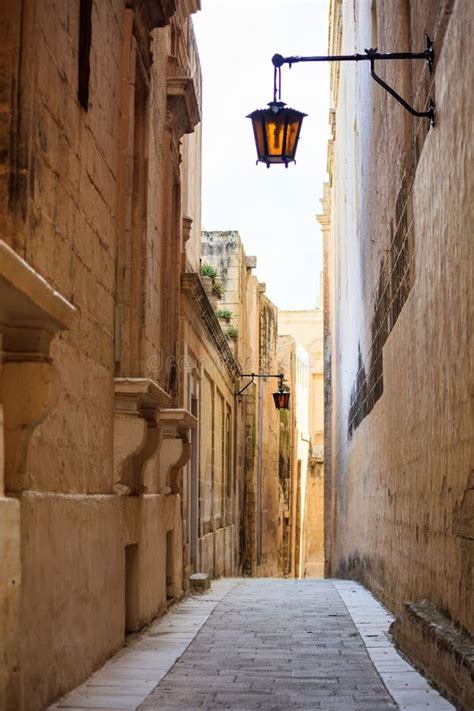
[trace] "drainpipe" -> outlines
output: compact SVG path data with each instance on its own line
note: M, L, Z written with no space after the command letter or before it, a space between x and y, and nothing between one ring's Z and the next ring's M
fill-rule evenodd
M262 379L259 379L258 388L259 388L258 397L258 449L257 472L257 492L258 510L257 514L258 518L257 525L257 565L261 565L263 544L263 475L263 384Z
M290 410L289 424L290 440L289 474L289 487L288 502L290 514L289 535L289 557L287 575L292 575L293 571L294 545L294 529L295 525L294 520L293 502L294 490L294 481L293 472L295 457L295 439L293 429L294 421L293 414Z

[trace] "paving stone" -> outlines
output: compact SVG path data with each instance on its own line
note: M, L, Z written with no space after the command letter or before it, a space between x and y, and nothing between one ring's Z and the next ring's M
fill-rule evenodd
M140 708L190 707L196 694L206 688L215 694L204 708L259 709L282 711L288 709L335 709L347 711L362 709L361 697L366 693L369 708L387 711L397 708L374 668L366 649L339 594L330 581L259 580L245 581L221 601L188 648ZM361 688L361 679L366 685Z
M219 580L208 594L186 600L153 625L147 635L136 640L75 691L54 705L52 709L83 710L104 709L178 711L214 711L228 709L235 711L319 711L447 711L453 709L397 652L386 632L393 618L364 588L350 581L261 579Z

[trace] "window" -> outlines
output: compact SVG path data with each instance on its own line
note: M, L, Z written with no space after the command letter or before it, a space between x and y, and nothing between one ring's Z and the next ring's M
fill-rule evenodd
M88 111L89 97L90 61L91 38L92 30L92 0L80 0L79 36L78 59L78 99L80 104L85 111Z

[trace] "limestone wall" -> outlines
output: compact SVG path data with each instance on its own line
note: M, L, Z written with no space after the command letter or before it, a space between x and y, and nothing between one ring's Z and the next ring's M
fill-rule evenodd
M19 660L8 678L0 674L0 707L37 710L85 678L123 643L125 632L138 629L184 593L180 477L162 462L167 442L160 449L161 409L180 408L183 396L177 376L179 332L179 284L183 243L179 140L199 122L200 70L186 16L197 8L193 2L178 2L172 18L167 4L138 1L133 12L117 0L90 4L90 41L79 32L80 7L86 12L88 2L3 2L0 12L0 88L4 109L0 139L1 238L25 261L19 266L34 285L28 298L32 304L47 290L44 309L61 295L75 319L64 318L61 328L70 329L50 340L59 327L49 333L53 310L43 316L44 339L31 354L3 345L2 394L8 460L5 465L6 502L19 501L21 520L10 524L21 553L20 608L12 643ZM9 313L1 312L1 334L10 334L23 296L21 288L13 288ZM44 373L23 397L14 400L10 393L21 390L21 362ZM16 425L32 433L23 461L11 457ZM89 62L88 97L78 96L78 77ZM45 411L31 427L27 417L34 406ZM1 626L14 607L2 599ZM46 401L44 394L49 384L58 394ZM35 319L42 309L30 306Z
M428 130L427 121L413 118L371 79L365 63L332 67L333 139L329 148L329 209L326 201L327 258L329 311L328 336L330 369L329 390L331 480L326 512L330 533L327 552L333 575L354 576L364 581L397 614L406 602L427 599L472 633L474 536L466 521L472 519L472 478L469 459L472 452L472 414L467 386L470 378L469 293L472 282L472 140L471 119L474 95L471 79L459 69L459 60L472 63L472 3L466 0L429 2L421 0L409 3L359 3L354 14L352 2L331 3L330 53L351 53L373 45L381 51L422 50L426 31L434 42L435 62L432 78L425 63L386 62L378 69L383 78L419 109L431 95L436 103L436 128Z

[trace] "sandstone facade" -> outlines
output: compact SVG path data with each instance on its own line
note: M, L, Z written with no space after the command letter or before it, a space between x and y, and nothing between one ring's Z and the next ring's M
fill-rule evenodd
M290 392L290 407L288 412L280 411L280 456L279 467L280 483L283 495L282 527L283 545L283 559L282 566L285 574L300 578L305 576L306 558L306 548L308 540L308 480L310 445L309 432L309 354L290 336L279 336L278 345L278 353L279 369L285 373Z
M286 415L275 410L272 395L277 389L278 381L274 378L258 378L252 384L250 376L241 379L240 388L251 383L239 399L241 410L241 425L237 431L240 443L245 447L236 455L241 457L242 477L237 493L242 513L241 528L241 572L246 575L266 576L286 574L294 575L295 567L288 568L288 545L286 527L291 507L289 497L283 486L280 463L282 456L288 460L288 467L293 467L294 452L291 448L291 438L282 435L280 418ZM278 350L278 310L265 295L265 285L258 282L252 271L256 264L256 259L245 255L239 233L235 231L203 232L202 263L215 268L223 288L223 299L215 301L217 313L231 313L230 322L224 325L224 331L228 332L230 327L238 334L235 341L230 341L241 373L276 374L280 372L280 362ZM293 389L292 377L290 371L284 374ZM291 514L291 525L294 526L295 509ZM291 389L296 402L295 390Z
M472 688L465 638L458 649L453 630L461 628L473 635L473 568L474 558L472 452L472 412L468 389L472 351L469 330L472 276L472 116L474 96L472 81L459 67L472 61L473 4L467 0L415 0L409 3L331 1L329 54L348 54L375 46L381 51L422 51L426 31L433 41L435 61L431 76L426 61L386 61L376 67L385 80L419 110L432 96L436 104L436 127L430 130L426 119L414 118L372 79L366 62L331 64L332 132L328 155L329 173L321 219L325 236L325 282L326 438L326 551L330 575L353 576L365 582L401 618L394 630L405 651L463 704L470 708L467 688ZM444 624L452 624L449 644L438 635ZM451 668L446 661L446 650L451 649Z
M323 345L323 309L279 311L279 325L280 341L286 333L308 354L308 376L306 386L300 375L298 388L304 388L297 397L298 407L301 413L298 417L301 443L306 442L308 470L304 498L304 511L305 543L302 564L302 576L307 577L324 577L324 464L323 451L324 429ZM307 414L300 410L306 400Z
M188 569L182 522L182 470L190 456L192 434L199 420L188 408L179 368L182 346L180 327L182 257L193 217L199 233L199 205L193 215L186 212L189 195L199 193L200 167L196 144L181 146L182 137L192 132L200 120L200 83L199 62L189 15L200 8L194 0L171 2L46 2L3 2L1 10L0 92L2 101L0 203L1 236L0 251L2 361L1 388L4 452L1 463L0 707L37 710L79 682L123 644L125 632L138 629L184 594Z

